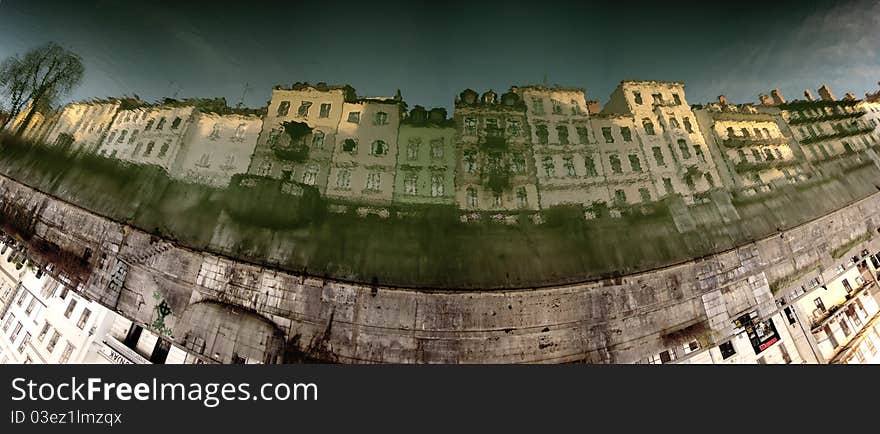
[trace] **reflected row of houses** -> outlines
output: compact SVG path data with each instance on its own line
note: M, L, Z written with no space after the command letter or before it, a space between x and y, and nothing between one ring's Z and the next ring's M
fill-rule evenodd
M724 188L750 195L784 184L810 180L824 162L876 158L880 102L856 99L851 93L838 100L826 85L819 89L819 99L806 90L803 100L786 101L778 90L761 96L758 104L729 104L724 96L706 105L690 105L682 82L622 81L601 109L598 102L587 100L583 89L541 86L515 86L502 94L465 90L456 97L451 119L444 108L409 108L401 96L362 98L351 87L301 83L274 89L267 107L259 110L229 108L223 99L165 100L150 104L131 98L97 100L68 104L56 114L39 114L24 133L31 138L134 163L161 166L172 178L223 187L238 173L315 186L326 198L369 205L408 204L448 204L466 210L489 211L537 210L564 204L628 206L679 194L689 203L704 200L710 190Z

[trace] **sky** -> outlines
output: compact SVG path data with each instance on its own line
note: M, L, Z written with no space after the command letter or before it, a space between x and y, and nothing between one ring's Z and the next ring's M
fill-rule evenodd
M720 2L635 2L516 1L394 0L343 2L334 0L273 2L257 0L198 2L91 0L76 1L0 0L0 60L53 40L82 56L86 70L82 84L62 102L87 98L137 94L148 102L163 97L225 97L231 106L241 99L246 107L262 107L270 99L272 86L303 81L353 85L361 96L391 96L398 88L409 105L452 107L454 97L464 89L506 91L511 85L546 84L585 88L587 98L605 102L618 83L625 79L683 81L689 104L707 103L723 93L732 102L757 102L757 96L779 86L786 99L802 98L805 87L814 90L827 82L838 97L850 90L860 97L877 90L880 79L880 1Z

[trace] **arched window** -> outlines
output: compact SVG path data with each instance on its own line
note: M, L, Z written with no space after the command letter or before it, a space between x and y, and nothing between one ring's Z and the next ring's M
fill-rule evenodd
M322 149L324 145L325 139L325 133L319 130L315 130L312 137L312 147L316 149Z
M655 135L654 125L653 124L649 119L645 118L644 120L643 118L643 127L647 135Z
M377 140L372 143L371 150L371 155L387 155L388 148L385 142L381 140Z
M139 132L139 130L134 130L131 135L128 141L128 144L133 144L136 140L138 136Z
M160 158L164 157L169 149L170 145L170 141L165 141L162 145L158 154L159 159Z
M213 124L212 130L208 137L211 140L215 140L219 139L221 126L219 122ZM273 133L275 132L274 130Z
M155 145L155 143L154 141L150 141L147 145L144 153L143 156L147 156L151 155L153 149Z
M154 122L154 119L150 119L147 123L145 128L144 129L145 131L149 131L153 126Z
M121 134L120 135L117 140L117 143L123 143L124 140L128 132L127 130L122 130Z
M285 116L288 114L290 106L290 102L288 101L282 101L279 105L276 114L276 116L280 117L281 116Z

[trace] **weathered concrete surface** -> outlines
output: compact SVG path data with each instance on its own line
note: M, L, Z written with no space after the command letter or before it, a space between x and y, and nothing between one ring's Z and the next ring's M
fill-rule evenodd
M83 263L89 271L77 290L212 361L228 363L241 356L268 362L321 361L352 363L548 363L567 362L630 363L667 348L697 338L706 345L722 341L731 334L733 317L755 308L763 318L776 308L768 284L816 262L830 260L830 251L879 227L880 194L875 194L825 216L755 242L686 263L622 277L562 286L515 290L439 292L358 284L296 275L180 247L123 224L117 223L43 194L8 178L0 178L0 198L6 230L33 247L30 254L36 261L57 258L52 272L61 275ZM29 214L29 220L6 221L12 215ZM46 256L47 244L54 253Z

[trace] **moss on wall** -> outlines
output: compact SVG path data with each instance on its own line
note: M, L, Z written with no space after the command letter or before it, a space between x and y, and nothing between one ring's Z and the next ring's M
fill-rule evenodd
M361 282L431 288L517 288L560 284L628 274L692 259L739 246L823 215L875 192L874 182L880 173L872 164L804 188L782 187L756 201L732 202L740 219L725 224L714 202L685 208L696 227L681 233L665 201L624 210L621 217L611 218L606 209L591 209L594 219L583 219L585 209L579 206L544 209L544 224L534 225L523 215L519 224L502 224L485 219L471 223L461 223L458 212L453 206L431 205L395 207L387 218L327 212L327 202L312 187L252 176L237 176L226 190L171 180L159 168L131 165L98 157L28 144L5 137L0 148L0 170L7 176L94 212L179 242L186 246L298 272Z

